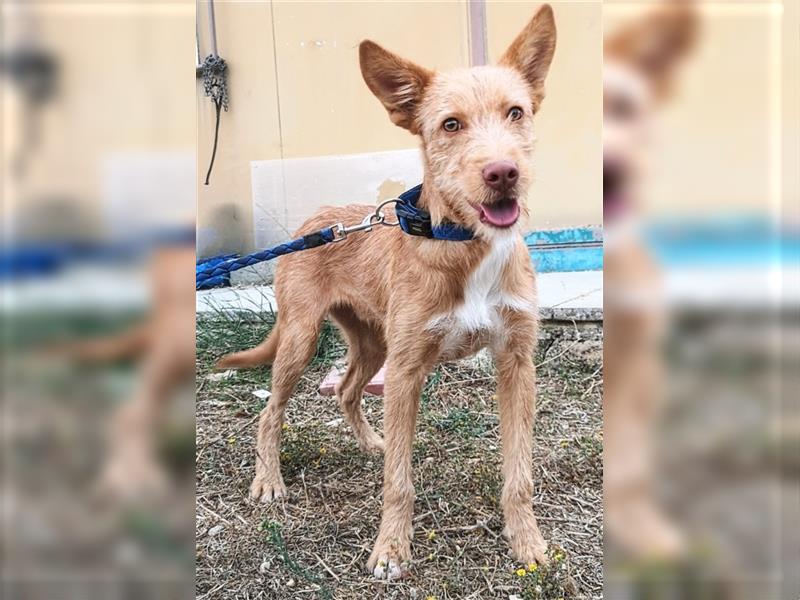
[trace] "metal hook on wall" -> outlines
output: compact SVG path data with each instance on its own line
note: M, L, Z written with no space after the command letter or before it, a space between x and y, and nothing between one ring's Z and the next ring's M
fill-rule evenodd
M212 53L206 56L198 68L198 72L203 82L205 96L210 97L215 107L215 128L214 139L210 161L205 180L205 185L209 185L211 172L213 168L218 145L220 120L222 110L228 111L227 62L218 55L214 4L214 0L208 0L208 15ZM197 38L198 54L199 58L199 26L198 24Z

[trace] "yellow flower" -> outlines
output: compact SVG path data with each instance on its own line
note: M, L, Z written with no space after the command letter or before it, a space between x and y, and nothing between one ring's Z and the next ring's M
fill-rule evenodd
M289 425L285 423L283 423L282 426L282 430L286 431L287 430L289 429Z
M494 395L492 395L491 399L494 401L496 401L498 397L495 393Z
M526 570L522 568L519 568L516 572L517 576L521 577L525 577L526 575Z
M430 541L434 540L436 538L436 534L435 530L430 530L427 534L427 539Z
M556 562L560 561L564 558L564 554L563 553L559 551L554 555L554 559Z
M228 443L232 445L235 444L236 440L236 437L232 436L228 438Z
M529 563L527 567L529 572L531 572L532 573L537 571L538 567L535 563Z
M565 439L564 439L560 441L560 445L562 448L566 448L569 444L569 440Z
M325 447L321 447L319 450L319 454L321 455L325 455L327 451Z

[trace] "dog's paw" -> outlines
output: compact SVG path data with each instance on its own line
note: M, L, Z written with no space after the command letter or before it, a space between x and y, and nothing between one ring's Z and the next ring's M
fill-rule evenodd
M359 440L360 451L371 454L383 454L385 446L383 439L376 434L376 435L365 440Z
M511 544L512 548L512 553L516 560L523 564L530 564L534 563L545 567L549 562L547 554L548 545L544 542L538 543L532 540L523 540Z
M404 551L398 551L398 544L387 544L383 543L379 540L376 544L370 557L367 563L367 571L373 575L376 579L389 581L402 578L408 569L408 562L410 558L410 550L406 548Z
M548 547L546 542L539 531L537 525L522 528L517 530L512 533L507 531L507 535L513 556L518 561L525 565L533 563L544 566L548 564L549 560L547 554Z
M282 478L279 474L276 476L266 476L256 475L250 486L250 499L264 503L268 503L278 499L287 495L287 489Z
M390 581L400 579L404 574L407 569L407 565L387 556L389 555L380 556L371 572L376 579Z

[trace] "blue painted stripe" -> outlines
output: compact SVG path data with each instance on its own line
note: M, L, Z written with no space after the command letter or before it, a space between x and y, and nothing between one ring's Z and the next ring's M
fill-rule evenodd
M602 227L598 226L589 226L585 227L532 231L525 235L525 242L530 246L591 243L602 243L603 239L603 234Z
M538 273L557 272L567 272L601 270L603 266L602 228L598 226L534 231L526 234L525 239L533 262Z
M557 249L550 250L542 249L530 249L530 255L538 273L559 272L594 271L603 269L603 247L596 247Z

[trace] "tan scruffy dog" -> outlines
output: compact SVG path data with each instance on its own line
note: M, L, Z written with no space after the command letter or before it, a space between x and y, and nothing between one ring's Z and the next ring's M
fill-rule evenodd
M272 397L261 415L258 429L256 472L250 491L252 498L269 501L287 493L279 468L279 443L285 405L314 350L323 320L328 314L341 329L349 345L348 369L338 388L338 400L362 450L385 451L383 510L380 532L366 567L378 578L397 579L411 557L412 514L415 495L412 478L412 444L420 395L428 374L438 362L466 357L487 346L493 351L497 370L503 456L505 531L516 559L526 563L546 561L546 543L539 531L532 507L532 431L535 407L535 375L532 357L537 341L537 311L534 273L518 220L528 213L522 200L531 180L530 161L534 144L533 119L544 97L544 80L554 53L556 33L552 9L544 4L496 65L440 73L426 70L366 40L360 46L360 65L366 84L386 108L393 123L421 137L425 169L420 206L430 213L433 223L452 222L475 232L471 241L443 241L408 235L397 228L381 227L337 243L282 258L275 274L279 319L269 338L256 348L224 357L218 366L226 368L272 363ZM363 388L385 361L385 443L365 420L360 407ZM356 223L375 210L369 205L323 208L299 229L300 236L337 222Z

